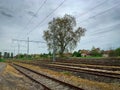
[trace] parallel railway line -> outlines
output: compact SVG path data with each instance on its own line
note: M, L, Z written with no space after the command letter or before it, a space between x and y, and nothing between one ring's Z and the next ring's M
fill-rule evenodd
M44 90L84 90L81 88L73 85L59 80L54 78L47 75L45 75L41 73L36 71L23 66L16 64L13 63L12 66L19 71L29 78L37 83L41 84L44 88Z
M45 65L52 68L56 68L64 70L66 70L74 72L81 72L79 73L83 72L81 73L93 74L94 75L107 77L112 78L120 79L120 73L115 73L107 71L100 70L96 69L84 68L77 67L69 66L61 65L51 64L47 64L49 65Z
M94 65L84 64L80 64L68 63L54 62L52 63L55 64L60 65L71 66L85 68L89 68L98 69L105 70L116 71L120 71L120 67L116 66L112 66L98 65Z
M32 63L30 62L27 64L35 65L36 67L36 65L44 68L51 69L56 71L65 72L67 71L75 75L76 76L81 77L79 78L84 78L90 80L101 82L112 83L117 83L115 82L120 83L120 71L114 71L116 72L112 71L99 69L93 68L95 69L91 68L93 69L89 68L85 68L77 67L73 66L61 65L50 63L44 64L46 63L34 63L36 62Z
M39 63L27 63L30 64L41 66L50 68L54 68L68 71L80 73L78 72L83 73L85 73L94 75L107 77L111 78L120 79L120 73L115 73L112 71L107 70L99 69L95 67L96 68L91 67L93 68L89 67L91 68L87 67L88 68L84 67L77 66L74 64L69 64L61 63L63 64L59 63L51 63L47 64ZM116 67L115 69L117 69Z
M63 62L57 61L53 62L49 61L45 62L47 61L31 61L33 62L26 61L28 62L24 61L19 61L19 63L24 63L33 65L42 67L47 69L56 70L54 71L64 72L62 73L66 72L70 73L78 77L83 78L90 80L101 82L112 83L120 83L120 66L113 66L97 65L85 64L77 63L79 64L75 63L70 62L72 61L68 62L69 61L65 62L67 61Z

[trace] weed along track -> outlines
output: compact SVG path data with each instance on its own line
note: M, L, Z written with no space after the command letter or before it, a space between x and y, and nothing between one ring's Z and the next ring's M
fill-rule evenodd
M23 74L29 78L37 83L38 83L42 86L43 86L44 89L42 90L84 90L81 88L73 85L59 80L49 76L36 71L28 68L24 66L16 64L13 64L11 65Z

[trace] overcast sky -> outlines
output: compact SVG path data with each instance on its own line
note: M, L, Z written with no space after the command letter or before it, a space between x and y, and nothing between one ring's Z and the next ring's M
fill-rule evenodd
M15 51L15 53L18 53L18 42L14 41L13 43L12 39L27 40L27 36L31 40L40 41L45 42L43 38L43 31L47 29L48 27L48 22L50 21L55 17L62 17L66 14L69 14L75 17L77 22L77 27L79 26L85 28L87 30L84 37L83 36L75 49L75 50L84 49L90 49L93 47L91 46L99 47L102 49L106 49L120 47L120 0L64 0L15 0L0 0L0 51L5 52L3 51L7 51L10 52ZM32 43L31 41L30 46L30 53L48 53L46 44L42 43ZM20 42L20 53L26 53L27 47L27 43L25 42Z

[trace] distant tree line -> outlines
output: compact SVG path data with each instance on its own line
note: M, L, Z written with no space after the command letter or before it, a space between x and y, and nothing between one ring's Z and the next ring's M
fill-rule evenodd
M24 59L37 59L44 58L48 58L52 57L52 55L50 51L47 55L47 53L39 54L28 54L30 55L24 54L19 54L15 56L15 58Z
M112 57L119 57L120 55L120 47L115 49L106 50L102 50L99 48L92 47L92 49L90 50L84 50L86 49L75 51L72 53L64 53L63 55L66 57L89 57L87 56L96 57L105 57L103 56ZM2 56L2 52L0 52L0 58L6 58L4 59L11 58L26 59L42 59L40 58L45 59L52 58L52 54L53 55L51 52L47 53L37 54L29 54L31 55L23 54L19 54L15 56L13 56L13 53L5 52L4 52ZM59 54L56 54L56 57L60 57Z
M120 47L115 49L106 50L102 50L99 48L92 47L92 49L90 50L84 50L86 49L75 51L72 53L72 57L84 57L82 56L86 57L88 56L97 57L116 57L120 56Z
M72 53L72 57L81 57L81 55L80 51L75 51Z
M4 53L2 56L2 52L0 52L0 58L13 58L13 53L5 52Z
M113 50L110 50L109 55L111 57L113 57L120 56L120 48L117 48Z
M89 57L87 56L94 57L116 57L120 56L120 48L117 48L113 50L112 49L108 50L102 50L99 48L92 47L92 49L90 50L84 50L86 49L75 51L72 53L64 53L63 55L66 57ZM16 58L20 58L23 59L21 58L25 59L23 58L31 59L35 59L48 58L52 58L52 54L50 51L49 53L37 54L33 54L29 55L25 54L20 54L15 56ZM59 54L56 54L56 57L60 57Z

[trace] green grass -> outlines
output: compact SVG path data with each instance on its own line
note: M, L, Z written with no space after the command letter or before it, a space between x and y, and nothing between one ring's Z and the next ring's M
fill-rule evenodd
M88 56L86 57L71 57L69 58L78 59L101 59L106 57L96 57Z
M5 60L0 58L0 62L5 62Z
M65 71L61 72L62 73L68 75L72 75L71 72Z

